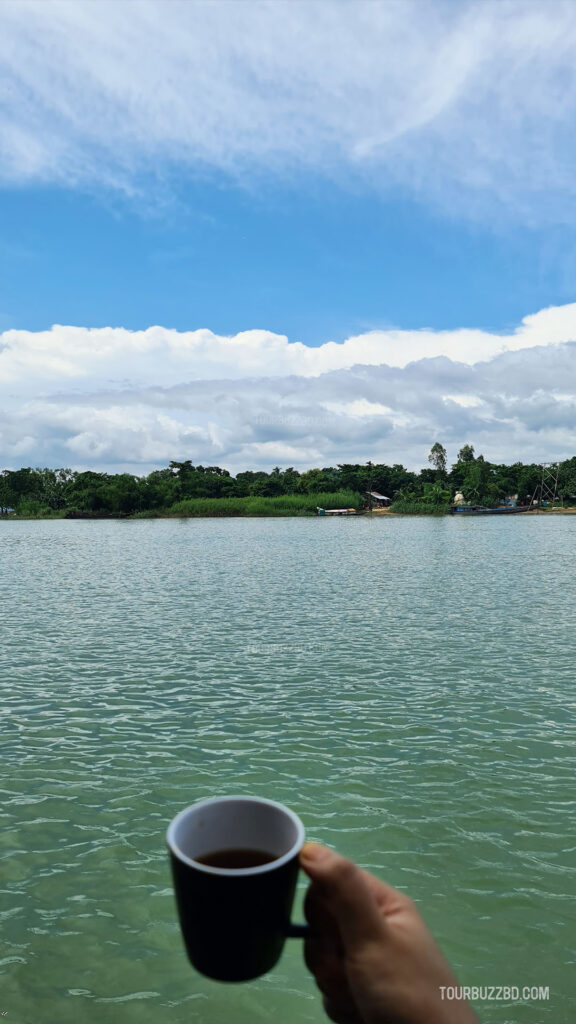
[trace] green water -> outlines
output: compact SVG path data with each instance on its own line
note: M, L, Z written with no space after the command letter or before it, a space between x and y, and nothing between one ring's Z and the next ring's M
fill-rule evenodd
M0 847L2 946L0 1006L9 1024L282 1024L326 1021L296 940L291 940L276 971L254 983L231 987L204 980L188 968L177 929L163 836L177 810L206 795L245 792L280 800L300 813L310 837L333 845L415 898L464 985L549 985L549 1001L477 1004L483 1022L571 1022L576 991L575 915L576 873L575 803L576 517L490 521L439 519L71 521L1 523L3 762Z

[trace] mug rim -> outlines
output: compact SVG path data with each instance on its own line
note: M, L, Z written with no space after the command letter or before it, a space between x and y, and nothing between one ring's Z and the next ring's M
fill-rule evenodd
M239 795L228 795L204 798L190 805L178 813L169 824L166 835L166 842L171 853L180 861L195 869L212 875L234 877L256 875L275 870L282 866L298 854L305 841L305 831L302 821L291 809L280 803L263 797ZM206 806L227 801L266 805L282 812L291 819L297 830L297 840L286 853L263 865L243 868L227 868L211 866L191 858L182 851L176 842L175 838L176 830L183 819L193 810Z

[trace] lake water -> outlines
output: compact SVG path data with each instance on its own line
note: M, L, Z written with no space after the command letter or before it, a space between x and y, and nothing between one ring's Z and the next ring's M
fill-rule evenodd
M9 1024L288 1024L327 1021L301 959L300 942L291 939L276 971L254 983L232 987L202 979L187 964L178 932L164 841L165 827L176 812L202 796L242 792L286 802L302 817L310 837L330 844L413 896L465 985L550 986L549 1001L476 1004L483 1022L569 1024L576 994L575 910L576 880L575 798L576 516L480 520L398 518L0 522L2 601L3 784L0 838L3 940L0 1006Z

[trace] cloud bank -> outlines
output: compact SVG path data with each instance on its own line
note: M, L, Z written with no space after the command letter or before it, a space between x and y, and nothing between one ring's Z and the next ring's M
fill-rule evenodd
M576 211L576 141L573 130L576 107L576 10L572 0L477 2L308 2L253 0L195 2L68 0L5 0L0 7L0 176L8 183L53 182L73 186L106 185L137 193L147 175L162 179L177 170L200 174L219 172L253 186L255 177L313 173L366 182L377 188L397 187L470 216L485 216L486 210L531 221L574 218Z
M311 348L261 329L222 338L207 330L179 332L156 326L144 331L56 326L46 332L8 331L0 336L0 384L4 398L0 414L0 462L3 469L32 464L146 473L175 459L223 466L231 470L291 464L300 469L349 461L400 462L414 469L423 465L432 442L440 440L453 458L461 444L471 442L492 461L542 461L576 455L576 303L530 314L508 335L477 331L378 331Z

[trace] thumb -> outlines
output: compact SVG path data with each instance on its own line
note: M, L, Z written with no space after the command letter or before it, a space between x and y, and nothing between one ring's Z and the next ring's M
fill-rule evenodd
M337 923L346 950L356 949L360 946L385 939L387 931L386 923L371 892L362 870L353 863L325 847L315 843L306 843L300 854L300 863L306 873L317 888L319 896L325 901Z

